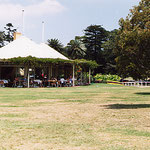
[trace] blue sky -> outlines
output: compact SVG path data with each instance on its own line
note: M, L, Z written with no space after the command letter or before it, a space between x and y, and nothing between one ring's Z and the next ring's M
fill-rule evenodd
M118 22L121 17L125 18L128 14L130 9L134 6L138 4L140 0L0 0L0 30L3 30L3 27L10 21L18 30L18 31L22 32L22 10L25 10L24 16L25 24L25 36L26 36L38 43L40 43L42 38L42 21L46 22L45 23L45 43L48 39L55 38L59 39L65 46L72 38L73 40L75 36L83 35L83 30L88 26L92 24L102 25L106 30L111 30L119 28Z

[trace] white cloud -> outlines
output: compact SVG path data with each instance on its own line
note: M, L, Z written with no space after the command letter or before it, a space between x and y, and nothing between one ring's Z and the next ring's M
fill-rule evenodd
M36 4L28 6L25 8L27 14L33 16L35 16L47 14L53 14L58 13L64 10L64 8L60 3L55 0L44 0L43 2Z
M14 20L12 21L16 20L21 17L22 13L20 12L24 9L25 10L25 14L26 16L30 16L35 17L45 15L50 15L55 14L61 12L65 9L57 0L44 0L40 2L31 4L29 5L24 6L23 4L15 3L13 3L8 0L0 1L0 19L1 21Z
M20 13L23 8L21 5L6 4L0 4L0 8L1 12L0 15L0 19L1 21L5 21L10 19L11 20L15 20L20 16L19 11Z

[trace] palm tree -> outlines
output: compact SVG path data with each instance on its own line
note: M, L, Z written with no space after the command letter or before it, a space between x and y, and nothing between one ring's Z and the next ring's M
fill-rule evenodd
M57 39L49 39L51 40L47 40L49 46L53 48L59 52L62 53L64 53L64 47L62 43Z
M86 49L84 45L80 39L79 37L75 37L75 40L72 40L67 44L66 49L68 56L72 59L80 59L84 58L84 57L86 54Z

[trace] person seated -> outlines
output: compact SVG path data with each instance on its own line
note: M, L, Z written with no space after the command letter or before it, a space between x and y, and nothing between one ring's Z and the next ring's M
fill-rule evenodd
M22 82L23 86L23 87L27 87L27 79L25 78L23 78L23 84Z
M19 84L19 78L17 76L13 82L13 87L17 87Z
M72 86L73 82L72 77L71 75L69 81L70 82L70 86Z
M57 79L53 77L52 77L50 81L50 85L53 87L56 87L57 85Z
M48 85L47 75L44 75L43 78L43 86L45 87L49 86Z
M0 80L0 87L4 87L4 81Z
M64 87L65 83L65 79L62 77L60 80L61 86Z
M66 81L66 86L68 86L69 88L70 84L70 79L68 77Z

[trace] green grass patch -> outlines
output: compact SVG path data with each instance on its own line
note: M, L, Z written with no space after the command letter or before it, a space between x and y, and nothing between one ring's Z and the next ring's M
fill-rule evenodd
M146 137L150 137L150 132L143 131L139 131L134 129L127 129L113 128L108 128L107 131L112 132L118 134L130 136L139 136Z
M19 117L17 118L27 117L28 115L24 113L23 114L19 113L18 114L14 113L6 113L4 114L0 114L0 119L1 117L10 118L14 118Z

